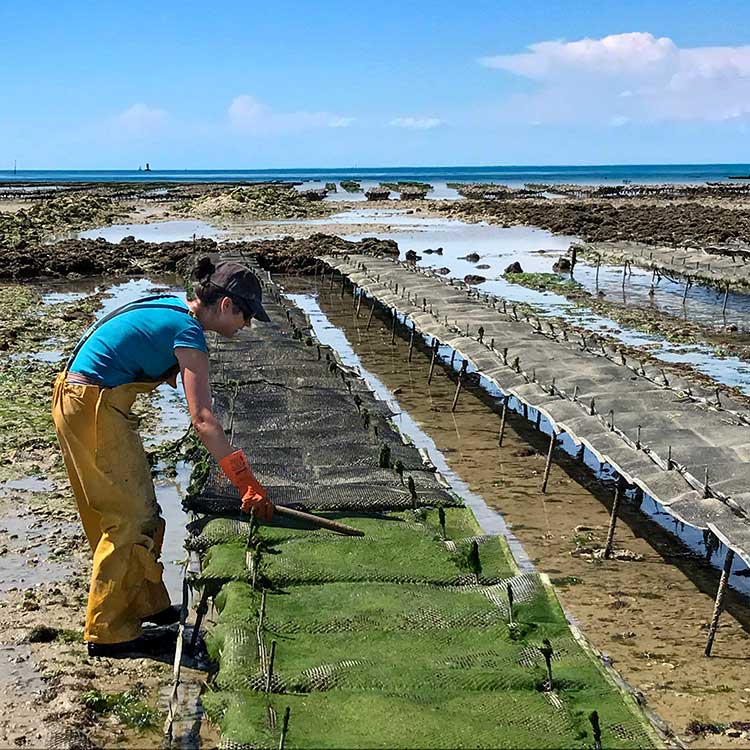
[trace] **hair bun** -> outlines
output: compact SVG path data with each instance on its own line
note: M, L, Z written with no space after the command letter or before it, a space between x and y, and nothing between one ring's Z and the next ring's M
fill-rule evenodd
M207 280L214 272L217 269L208 256L204 256L197 261L193 274L194 278L199 281Z

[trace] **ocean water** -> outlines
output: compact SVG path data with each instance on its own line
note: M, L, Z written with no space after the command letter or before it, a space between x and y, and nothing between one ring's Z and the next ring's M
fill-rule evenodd
M701 183L727 180L736 175L750 176L750 164L684 164L680 165L621 165L553 166L419 167L378 168L228 170L153 170L148 172L136 170L17 170L0 170L0 182L213 182L280 181L305 183L318 182L337 182L348 179L359 179L368 182L409 180L432 183L461 182L491 182L520 187L529 182L595 184L617 184L626 181L637 183Z

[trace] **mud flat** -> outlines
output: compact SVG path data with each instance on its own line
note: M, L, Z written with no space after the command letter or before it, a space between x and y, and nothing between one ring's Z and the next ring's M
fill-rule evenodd
M498 201L462 201L449 204L436 204L435 208L450 217L473 221L485 220L502 226L525 225L541 227L557 234L575 235L588 242L623 240L676 247L697 247L736 240L745 243L750 242L750 207L745 200L735 205L693 201L629 201L625 203L596 200L544 200L534 199L512 200Z
M0 288L1 325L0 330L0 443L4 459L0 471L0 627L3 631L0 665L0 704L5 718L0 724L0 746L25 747L158 746L166 704L162 692L171 669L169 664L140 659L127 662L88 659L83 642L83 623L88 587L90 556L63 468L50 417L52 382L65 356L96 315L155 289L154 284L140 279L112 287L100 280L73 288L69 285L5 285ZM179 466L177 473L156 476L157 495L166 512L168 535L164 550L166 578L173 597L179 595L173 560L181 558L184 529L178 485L185 473ZM188 421L183 408L178 414L173 402L159 394L152 400L140 402L138 412L145 430L152 438L151 450L158 450L161 442L183 431ZM183 675L186 687L204 679L204 673L186 668ZM158 470L170 468L156 459Z

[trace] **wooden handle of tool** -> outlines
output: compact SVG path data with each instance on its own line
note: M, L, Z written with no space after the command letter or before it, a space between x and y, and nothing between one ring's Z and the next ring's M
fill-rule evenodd
M286 517L315 524L320 527L328 529L337 533L352 536L365 536L364 532L360 530L338 522L284 506L278 505L274 505L274 513Z

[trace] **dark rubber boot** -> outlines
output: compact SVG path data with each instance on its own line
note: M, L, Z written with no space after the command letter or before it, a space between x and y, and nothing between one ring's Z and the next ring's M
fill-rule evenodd
M179 622L181 614L181 608L176 605L170 605L170 606L159 612L144 618L143 618L142 622L161 626L174 624Z
M118 643L106 644L91 642L87 642L87 652L90 657L123 658L136 658L147 656L163 655L174 649L176 641L176 634L171 631L163 631L157 634L145 634L133 640Z

